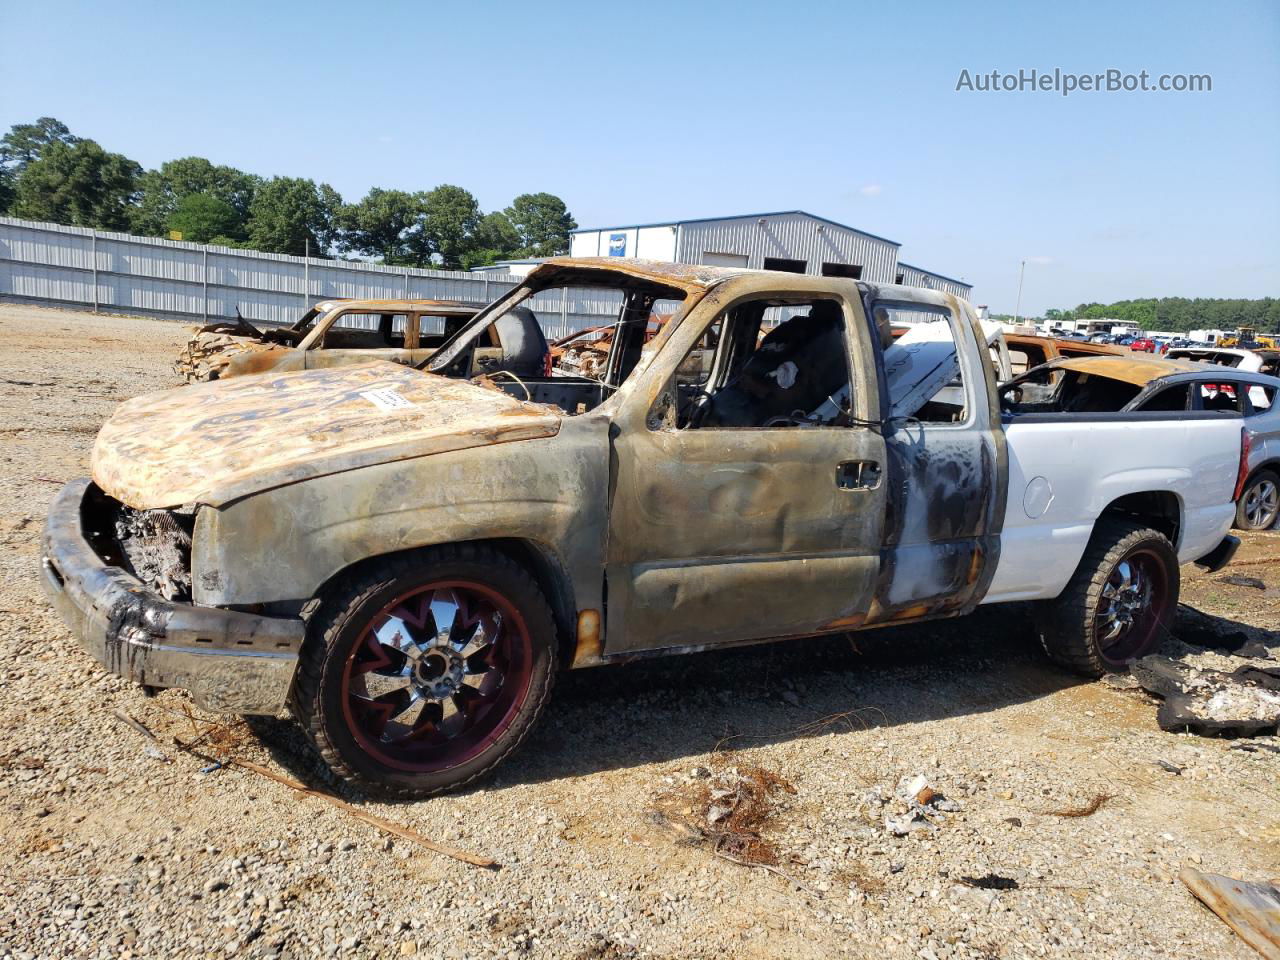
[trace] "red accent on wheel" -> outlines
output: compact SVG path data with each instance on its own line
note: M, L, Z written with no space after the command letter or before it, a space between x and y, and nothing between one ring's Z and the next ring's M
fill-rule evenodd
M1160 639L1155 635L1163 628L1162 615L1168 607L1169 591L1169 571L1164 558L1155 551L1140 547L1125 555L1112 571L1104 587L1094 621L1100 655L1107 663L1116 666L1126 664L1141 651L1154 649Z
M371 757L393 769L422 773L445 770L470 761L490 747L512 723L530 691L534 660L532 640L522 615L506 598L481 582L446 579L422 585L390 601L370 619L345 661L341 684L343 717L354 739Z

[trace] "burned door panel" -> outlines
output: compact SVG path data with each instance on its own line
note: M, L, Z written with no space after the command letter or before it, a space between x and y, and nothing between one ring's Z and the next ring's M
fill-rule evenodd
M1004 436L999 424L993 369L984 360L987 338L979 323L959 301L946 308L921 304L877 303L873 309L896 327L895 316L908 317L915 323L946 323L951 330L958 357L959 379L947 382L915 417L891 423L885 439L892 483L888 495L885 549L875 603L867 624L961 613L973 609L985 593L997 567L1007 471Z
M762 299L759 294L731 302L722 312L715 301L689 316L646 375L652 382L640 396L650 402L622 410L615 423L607 577L609 595L605 656L845 629L860 622L869 608L879 572L884 506L885 440L865 423L879 415L876 375L860 304L818 287L769 298L844 302L843 314L836 312L851 343L854 425L739 427L678 425L662 393L676 390L676 370L714 322L723 324L713 377L729 381L728 361L734 337L722 335L742 302ZM788 281L809 286L814 279ZM755 344L754 335L739 343Z

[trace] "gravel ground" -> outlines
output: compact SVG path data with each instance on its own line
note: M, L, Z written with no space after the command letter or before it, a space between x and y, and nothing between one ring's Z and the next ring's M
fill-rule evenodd
M350 802L442 842L500 861L496 871L471 867L383 833L330 806L233 764L218 769L167 744L201 737L205 754L257 762L284 776L319 785L312 755L287 719L245 722L193 714L179 692L148 699L86 659L38 592L38 532L57 483L85 472L95 430L119 400L176 382L168 365L187 334L176 323L0 305L0 668L5 690L0 706L0 957L408 956L625 958L798 957L954 958L1163 957L1247 960L1255 955L1176 881L1181 864L1253 880L1275 876L1280 858L1280 749L1275 738L1205 739L1160 732L1152 700L1106 683L1082 683L1051 668L1033 650L1025 609L985 611L962 621L600 669L564 676L542 724L519 754L478 790L420 803ZM733 863L656 811L689 806L750 768L767 770L795 788L774 790L761 833L778 858L768 870ZM1193 573L1185 597L1227 631L1274 625L1279 590L1236 587ZM1280 586L1280 533L1249 536L1240 571ZM920 776L938 795L903 837L884 824L908 808L894 795L904 779ZM159 736L159 747L115 718L124 711Z

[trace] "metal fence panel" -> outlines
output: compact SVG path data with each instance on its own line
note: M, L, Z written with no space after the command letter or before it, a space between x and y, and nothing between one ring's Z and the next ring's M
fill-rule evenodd
M292 323L317 301L330 298L424 298L487 303L514 288L521 278L503 274L460 272L297 257L173 241L0 217L0 297L195 321L234 316L237 311L250 320L279 324ZM550 340L585 327L613 322L617 311L612 299L592 290L571 295L566 303L555 291L536 297L531 305Z

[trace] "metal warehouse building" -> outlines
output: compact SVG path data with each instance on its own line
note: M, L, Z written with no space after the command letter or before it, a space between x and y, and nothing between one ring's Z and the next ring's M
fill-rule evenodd
M602 228L582 229L572 232L570 254L574 256L608 256L635 257L662 261L778 270L819 275L848 277L882 283L903 283L943 290L968 298L972 288L970 284L899 263L897 242L800 210Z
M969 300L973 285L919 268L899 261L897 265L896 283L940 290Z

